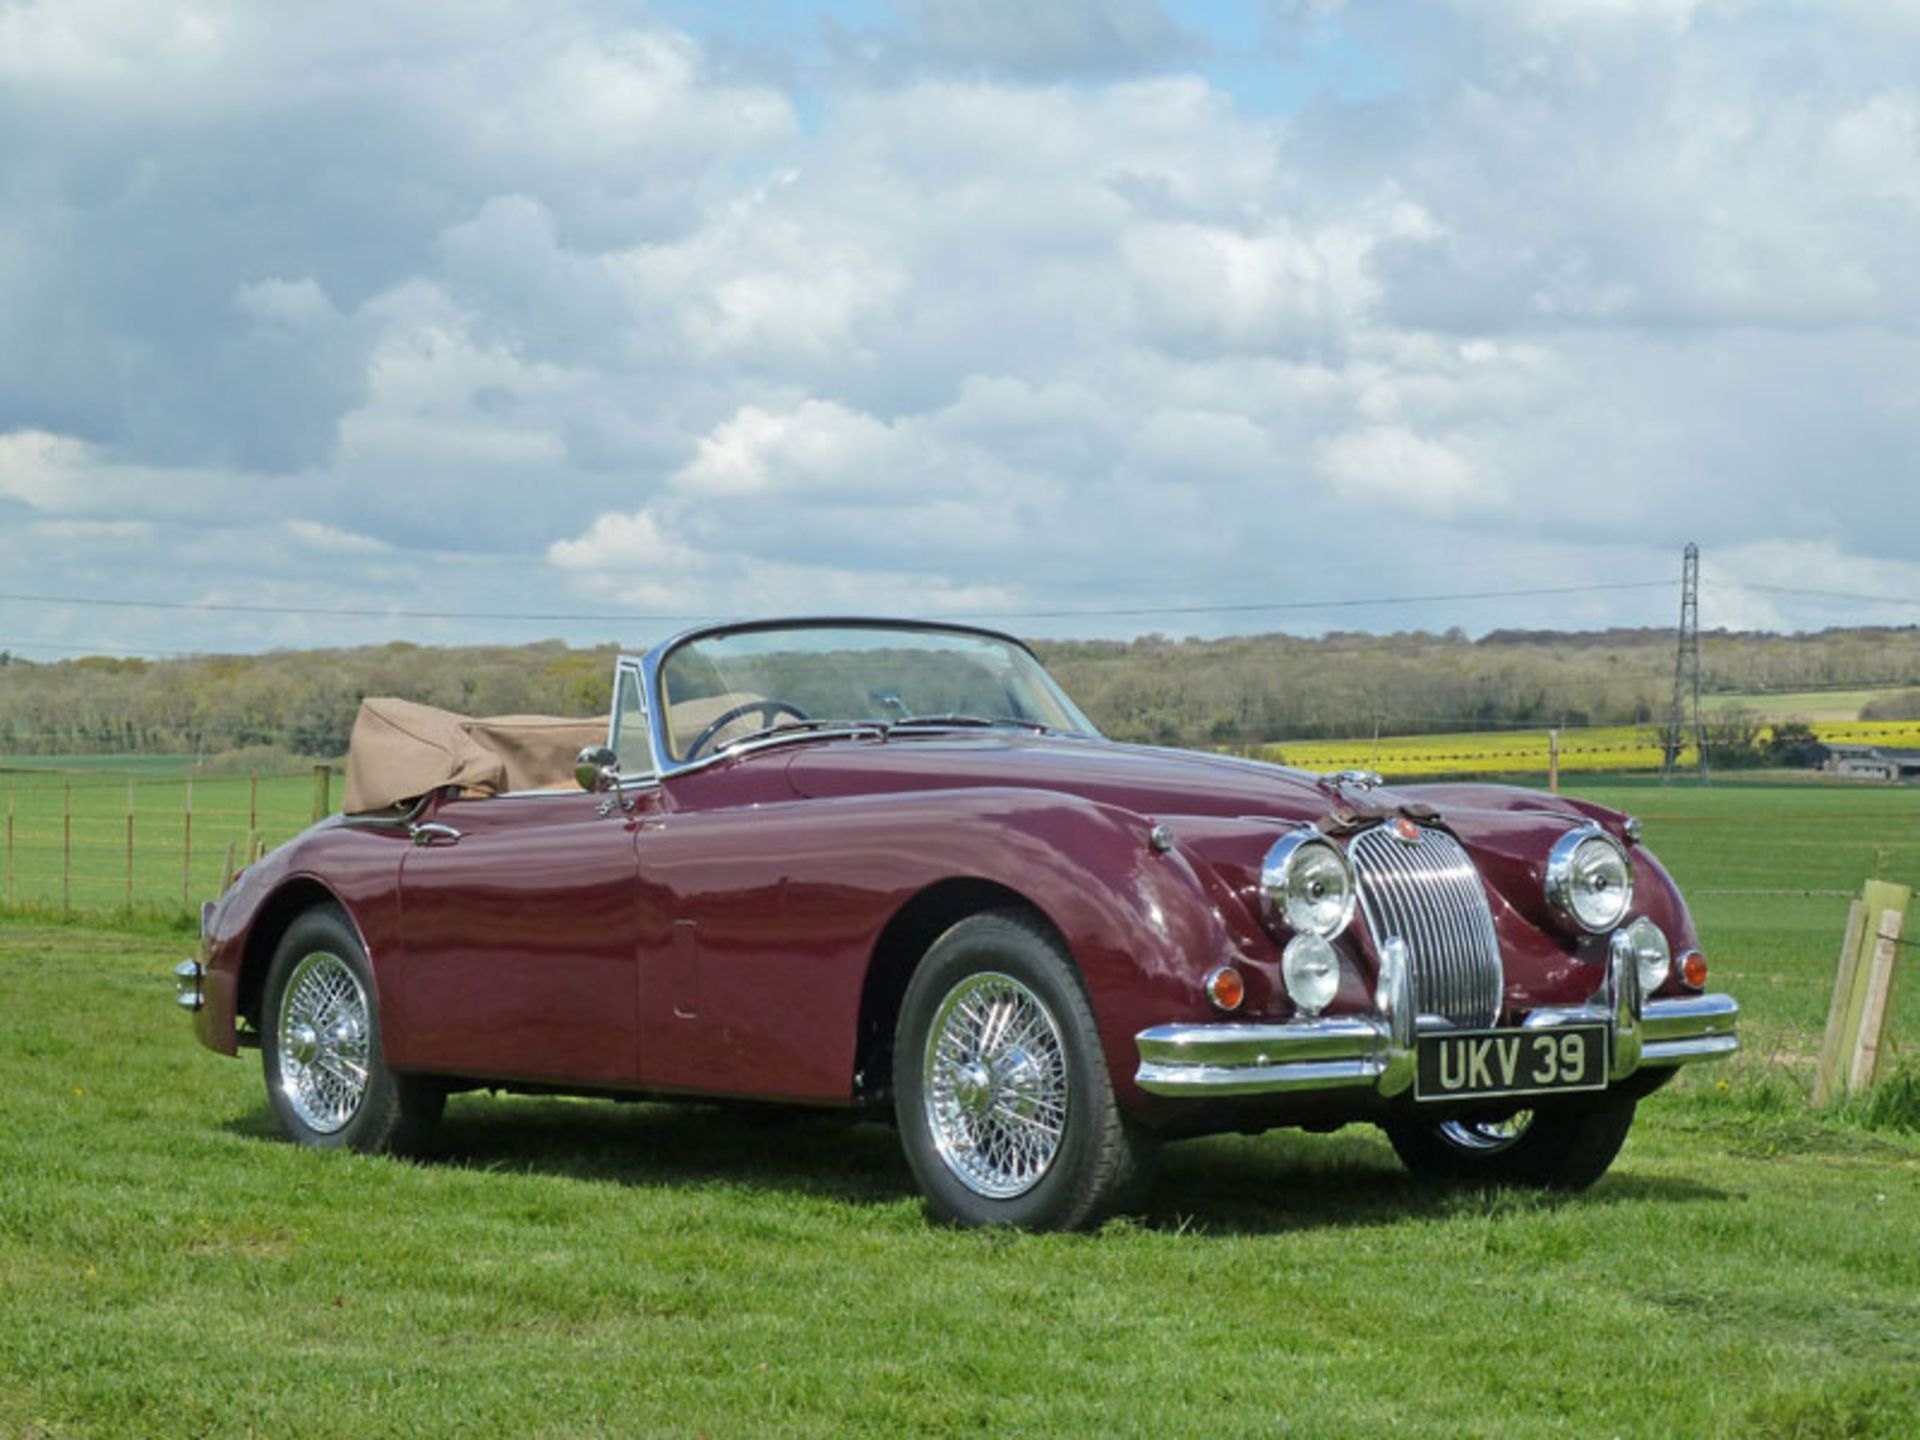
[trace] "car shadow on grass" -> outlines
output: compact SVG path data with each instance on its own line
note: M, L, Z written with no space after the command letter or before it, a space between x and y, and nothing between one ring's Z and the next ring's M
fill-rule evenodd
M1633 1172L1630 1157L1589 1191L1552 1193L1467 1183L1443 1183L1417 1179L1402 1166L1383 1137L1371 1128L1359 1124L1329 1136L1279 1130L1255 1137L1218 1137L1166 1146L1145 1221L1151 1229L1229 1236L1389 1226L1420 1218L1529 1213L1549 1208L1724 1201L1734 1198L1721 1189L1691 1180Z
M852 1113L773 1105L688 1103L674 1104L470 1098L452 1102L425 1163L502 1172L540 1174L644 1188L720 1184L861 1204L891 1204L915 1193L891 1126Z
M917 1193L892 1126L867 1115L770 1105L621 1103L562 1099L460 1097L452 1102L424 1164L645 1188L722 1185L863 1205L893 1205ZM1406 1172L1378 1132L1358 1125L1328 1136L1283 1131L1178 1142L1164 1146L1142 1224L1146 1229L1208 1237L1389 1226L1420 1218L1530 1212L1549 1207L1728 1200L1728 1192L1689 1180L1634 1172L1630 1160L1586 1193L1562 1195L1420 1181ZM265 1105L234 1118L228 1128L251 1138L274 1138L280 1132Z

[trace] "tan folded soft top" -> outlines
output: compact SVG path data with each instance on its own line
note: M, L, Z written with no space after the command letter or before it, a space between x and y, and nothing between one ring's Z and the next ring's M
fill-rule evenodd
M606 718L577 719L543 716L468 717L398 698L374 697L363 700L351 734L343 808L350 814L383 810L448 785L482 795L573 786L576 756L582 748L606 743L608 727Z

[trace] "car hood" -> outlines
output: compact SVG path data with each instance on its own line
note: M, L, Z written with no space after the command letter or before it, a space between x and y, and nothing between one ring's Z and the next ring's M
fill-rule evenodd
M1021 787L1059 792L1157 819L1190 818L1205 824L1175 827L1185 836L1259 829L1270 833L1276 823L1314 825L1334 831L1357 829L1400 812L1445 827L1470 847L1496 880L1511 878L1533 887L1549 844L1571 826L1594 820L1621 836L1622 814L1584 801L1507 786L1440 784L1364 789L1324 776L1234 757L1067 737L997 734L924 736L812 746L796 750L785 767L786 783L803 798L826 798L975 787Z
M1231 757L1083 739L998 734L918 736L810 745L793 751L783 767L787 787L805 798L849 798L886 793L1017 787L1054 792L1167 822L1178 847L1223 902L1246 938L1258 935L1260 865L1277 832L1291 825L1312 825L1341 838L1400 814L1450 832L1465 846L1488 891L1515 982L1525 974L1562 1000L1583 998L1592 973L1567 961L1574 951L1596 964L1605 957L1595 937L1570 937L1544 897L1545 864L1552 844L1578 824L1597 823L1631 846L1637 871L1636 909L1662 925L1677 946L1697 945L1684 905L1658 861L1631 840L1623 814L1576 798L1493 784L1439 784L1365 788L1324 776Z
M1236 758L1072 738L995 734L896 738L884 742L817 747L796 752L785 773L795 793L811 798L985 786L1054 790L1149 815L1261 816L1311 824L1327 813L1336 795L1330 783L1303 772Z

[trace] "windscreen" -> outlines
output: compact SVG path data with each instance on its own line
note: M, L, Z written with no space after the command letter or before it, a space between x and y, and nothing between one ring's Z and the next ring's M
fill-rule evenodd
M1097 732L1026 650L1000 638L963 632L878 626L810 626L728 632L696 638L671 651L662 665L660 680L669 754L676 760L690 759L705 732L724 726L731 739L783 723L871 723L894 725L918 720L1011 723L1084 734Z

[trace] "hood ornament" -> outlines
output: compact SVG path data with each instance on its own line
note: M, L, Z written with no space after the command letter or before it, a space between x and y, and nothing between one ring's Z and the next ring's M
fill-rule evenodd
M1380 787L1385 781L1379 773L1362 769L1348 769L1334 773L1330 778L1337 786L1348 786L1365 791Z

